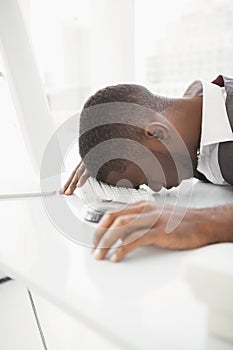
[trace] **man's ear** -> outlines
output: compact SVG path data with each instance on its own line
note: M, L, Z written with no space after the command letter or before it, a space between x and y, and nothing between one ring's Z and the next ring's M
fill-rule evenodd
M145 136L149 138L154 138L163 141L167 141L170 137L170 132L169 127L165 124L158 122L153 122L146 125L144 132Z

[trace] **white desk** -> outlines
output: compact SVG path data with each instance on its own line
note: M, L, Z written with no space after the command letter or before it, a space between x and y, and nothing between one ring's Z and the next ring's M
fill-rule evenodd
M208 337L206 331L206 310L204 306L195 300L189 288L182 279L183 268L185 260L194 252L190 251L182 252L169 251L151 247L141 248L128 255L122 262L115 264L108 261L96 261L92 256L89 249L73 242L68 239L57 230L51 222L45 211L41 198L25 198L0 200L1 225L0 238L0 268L9 275L52 302L87 325L106 337L122 349L156 349L162 350L177 349L201 350L208 349L233 349L232 345ZM202 206L225 203L233 203L233 188L196 183L191 202L193 206ZM89 235L95 230L90 231L89 227L80 222L77 232ZM74 201L73 197L65 197L72 207ZM54 203L59 199L55 195L49 199Z

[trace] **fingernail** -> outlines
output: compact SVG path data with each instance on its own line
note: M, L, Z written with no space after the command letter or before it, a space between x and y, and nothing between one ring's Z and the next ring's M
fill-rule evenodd
M67 189L65 192L65 194L70 194L70 189Z
M112 262L116 262L118 257L116 253L114 253L110 258L110 259Z
M98 247L94 252L93 255L96 259L100 259L101 257L101 251Z

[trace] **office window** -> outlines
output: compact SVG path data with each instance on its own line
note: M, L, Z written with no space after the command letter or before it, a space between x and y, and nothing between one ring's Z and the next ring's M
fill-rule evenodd
M39 0L20 0L24 5L24 9L28 23L43 80L48 93L50 104L53 110L71 109L76 110L80 109L83 103L91 93L105 86L122 82L134 82L134 0Z
M135 82L146 86L153 91L165 95L178 96L182 94L185 87L193 80L201 78L211 80L220 73L233 76L233 2L229 0L167 0L163 1L155 0L104 0L20 0L32 38L41 73L48 95L50 104L53 110L78 110L89 95L98 89L111 84L126 82Z
M151 89L151 90L160 94L178 96L182 94L186 85L193 80L200 79L212 80L220 73L227 75L233 76L233 2L229 0L167 0L163 1L153 0L135 0L135 33L136 57L135 76L137 81Z

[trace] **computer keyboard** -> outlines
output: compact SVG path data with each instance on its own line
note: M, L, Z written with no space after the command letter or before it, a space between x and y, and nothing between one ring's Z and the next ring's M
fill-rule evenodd
M137 201L144 200L148 200L149 194L147 190L143 188L137 189L121 187L117 187L113 186L100 182L93 178L89 178L86 182L84 186L79 189L79 196L81 196L83 200L86 205L86 213L84 217L87 221L98 222L103 215L105 211L110 210L116 210L122 208L125 204L129 204Z
M123 203L129 203L137 201L148 198L148 191L144 189L141 189L141 188L137 190L133 188L118 187L110 185L100 182L93 178L89 178L91 179L88 179L90 186L93 192L96 196L96 198L100 199L104 202L113 201Z

